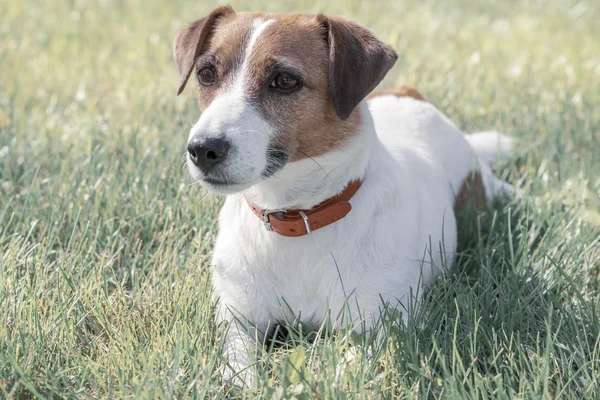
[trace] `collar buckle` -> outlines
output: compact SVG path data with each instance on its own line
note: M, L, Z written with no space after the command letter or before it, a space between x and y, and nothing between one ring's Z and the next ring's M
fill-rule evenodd
M266 230L269 232L274 232L274 229L273 229L269 220L269 215L272 214L280 212L286 212L285 210L281 209L276 209L272 210L264 210L261 215L261 218Z

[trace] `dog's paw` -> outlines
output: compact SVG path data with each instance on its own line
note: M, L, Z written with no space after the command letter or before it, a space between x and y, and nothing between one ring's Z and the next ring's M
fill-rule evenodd
M256 388L257 383L254 368L236 363L228 363L221 368L221 373L223 381L227 387L239 389L251 389Z

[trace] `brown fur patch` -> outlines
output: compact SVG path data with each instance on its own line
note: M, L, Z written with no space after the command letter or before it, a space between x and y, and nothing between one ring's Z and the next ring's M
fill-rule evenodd
M290 161L295 161L309 157L316 157L342 147L348 138L357 133L361 122L360 113L356 112L347 120L340 120L337 116L331 100L329 85L328 49L324 29L313 16L297 14L272 15L276 22L267 27L256 43L250 62L252 82L247 89L260 108L264 117L277 127L279 133L274 144L287 150L290 155ZM296 92L288 94L282 94L259 90L266 80L270 71L264 67L280 62L295 68L305 87Z
M403 86L405 85L396 87L383 89L376 91L367 97L372 98L387 95L393 95L397 97L410 97L422 101L426 101L425 97L415 88L410 86Z
M485 192L480 174L478 171L469 174L465 179L455 199L455 203L454 208L455 214L459 214L461 212L471 203L477 213L485 211Z

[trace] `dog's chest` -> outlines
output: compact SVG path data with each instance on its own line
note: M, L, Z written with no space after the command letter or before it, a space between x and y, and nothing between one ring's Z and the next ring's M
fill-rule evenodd
M297 319L307 323L321 323L328 308L339 308L338 304L343 301L344 283L356 287L356 282L350 282L351 277L343 277L339 268L339 263L347 264L346 260L338 260L335 254L349 253L325 235L315 234L298 238L287 238L272 232L267 232L253 214L250 219L243 215L236 215L234 221L230 221L220 232L213 260L214 267L213 281L220 296L225 296L228 303L236 307L256 309L253 315L268 313L268 319L279 320L283 318ZM234 227L246 227L241 231L236 231Z

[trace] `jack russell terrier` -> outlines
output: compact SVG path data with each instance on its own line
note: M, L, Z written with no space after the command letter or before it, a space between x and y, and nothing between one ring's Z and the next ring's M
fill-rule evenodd
M219 231L212 260L214 296L220 300L216 318L223 327L224 353L229 362L224 379L241 379L241 383L253 386L252 351L272 325L282 321L297 321L306 326L320 327L329 317L332 330L349 323L359 333L370 334L385 308L399 309L452 262L457 240L456 214L468 203L481 210L485 200L512 190L510 185L494 177L488 163L512 148L512 139L491 131L466 136L413 88L401 87L367 97L395 63L398 54L364 27L342 18L322 15L239 13L228 7L219 7L208 16L182 28L174 41L174 57L181 75L178 94L182 92L192 72L197 78L201 116L191 130L187 146L187 163L191 177L211 192L228 194L219 216Z

